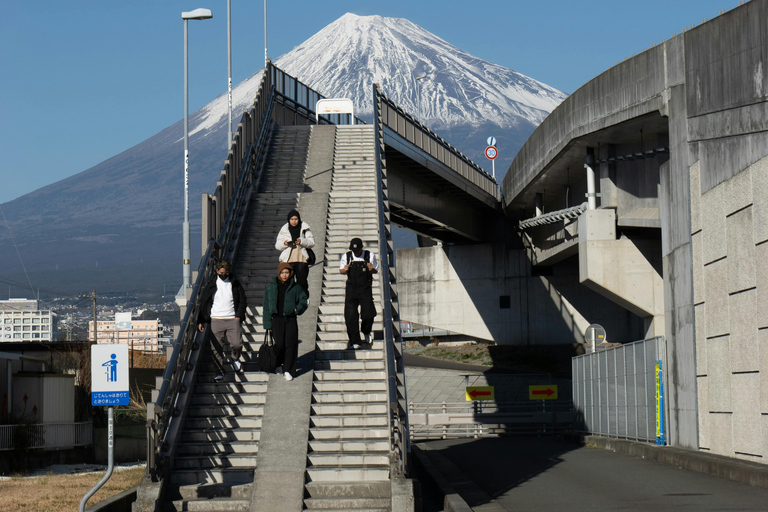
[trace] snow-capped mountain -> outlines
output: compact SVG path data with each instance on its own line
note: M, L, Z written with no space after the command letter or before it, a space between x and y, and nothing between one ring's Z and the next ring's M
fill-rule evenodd
M361 112L370 116L373 111L372 84L378 83L387 96L403 108L437 129L459 125L492 123L503 129L514 127L526 121L537 125L567 96L558 90L516 72L470 55L406 19L375 16L359 16L347 13L275 62L277 66L324 94L350 98Z
M75 293L96 288L102 292L147 289L175 292L180 282L183 150L183 128L181 120L143 142L83 172L2 205L16 244L7 230L0 230L0 274L16 282L26 282L16 248L27 270L34 272L43 292ZM275 61L276 65L328 97L351 97L361 117L372 118L372 84L377 82L388 97L423 121L466 155L488 168L482 152L488 135L497 137L500 156L496 161L499 179L522 143L547 114L565 97L563 93L518 73L467 54L407 20L347 14ZM223 94L190 116L190 212L193 258L199 258L200 193L213 191L226 154L227 97ZM260 69L233 89L234 112L240 112L252 103L261 75Z

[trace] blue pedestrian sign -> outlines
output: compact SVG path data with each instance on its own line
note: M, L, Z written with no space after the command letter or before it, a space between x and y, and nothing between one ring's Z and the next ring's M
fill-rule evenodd
M128 377L129 367L128 346L123 344L91 345L91 368L92 406L101 406L129 405L129 381Z

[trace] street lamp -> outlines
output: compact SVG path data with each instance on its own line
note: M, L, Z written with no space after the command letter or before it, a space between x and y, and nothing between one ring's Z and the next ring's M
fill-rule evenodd
M228 141L228 150L231 149L233 137L232 126L232 65L231 42L231 0L227 0L227 23L228 45L228 110L229 114L228 121L229 121L227 133Z
M421 109L421 96L420 89L421 91L420 81L427 78L427 74L422 76L418 77L415 78L417 86L417 91L418 109L418 116L421 121L422 114Z
M189 211L189 153L188 136L189 132L188 113L188 20L200 20L209 19L213 17L212 13L209 9L199 8L190 12L182 12L182 18L184 21L184 211L183 234L183 286L186 296L186 289L191 287L191 266Z

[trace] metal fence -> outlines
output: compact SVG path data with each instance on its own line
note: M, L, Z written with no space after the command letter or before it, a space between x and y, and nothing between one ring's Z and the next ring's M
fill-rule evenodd
M645 441L663 442L664 427L663 380L657 371L665 366L666 343L662 336L619 346L572 358L573 396L577 430L597 435Z
M407 379L410 437L414 440L497 436L501 434L527 434L546 435L572 429L574 416L569 383L566 379L556 379L548 374L511 374L495 373L473 374L429 372L410 369ZM559 400L529 400L529 387L533 385L557 385ZM494 400L466 401L466 387L493 386Z
M91 445L93 441L93 422L35 424L7 425L0 425L0 450L27 449L37 448L48 449L63 449Z

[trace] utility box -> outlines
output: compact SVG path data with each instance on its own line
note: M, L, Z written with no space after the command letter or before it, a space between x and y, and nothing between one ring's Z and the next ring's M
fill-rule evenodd
M36 423L74 423L75 395L75 376L64 374L21 372L12 375L12 416Z

